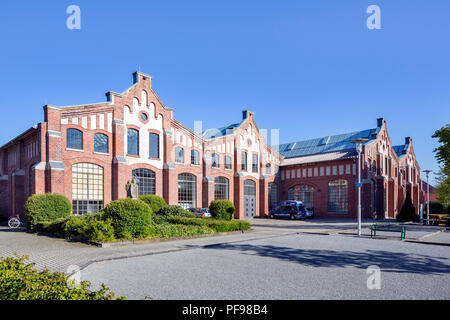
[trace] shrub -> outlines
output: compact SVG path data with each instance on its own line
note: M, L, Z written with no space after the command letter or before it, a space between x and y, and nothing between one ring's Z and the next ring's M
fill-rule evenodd
M151 208L144 202L140 200L130 199L121 199L110 202L104 209L103 219L110 219L116 238L122 239L141 238L145 238L147 235L147 228L152 222L152 215Z
M0 300L115 300L114 293L102 284L100 291L90 291L91 282L81 281L79 288L72 288L68 286L68 278L62 273L56 272L52 273L47 270L40 272L35 269L33 264L24 264L28 257L20 258L0 258ZM124 296L117 299L126 299Z
M65 196L57 194L43 194L39 195L33 195L29 197L25 204L24 209L25 213L25 217L27 221L27 227L31 230L33 230L36 224L42 222L51 222L61 218L66 218L70 216L71 212L72 206L70 202Z
M152 210L153 214L154 213L158 212L161 208L167 206L167 205L166 201L162 197L155 195L141 195L143 196L139 196L139 200L145 201L144 202L148 205L149 205Z
M430 202L429 206L430 208L430 214L443 214L444 212L444 207L441 203L437 202ZM424 206L424 212L426 215L427 209L427 205L425 201Z
M36 223L34 227L34 231L48 233L53 235L62 237L66 237L65 227L67 222L71 219L69 218L61 218L51 222L40 222Z
M111 220L108 219L104 221L94 219L91 217L82 216L80 217L72 217L65 225L64 232L65 230L65 235L71 238L94 241L103 242L114 241L114 229L112 226Z
M194 225L172 224L167 223L165 224L155 224L149 227L148 228L148 233L149 237L156 238L168 238L175 237L188 236L202 234L210 234L215 232L213 229L206 226L200 225Z
M171 206L166 206L161 208L157 213L157 215L164 216L170 216L187 217L191 217L191 218L195 217L195 214L182 208L182 207L175 205L169 205Z
M415 214L415 208L412 201L410 192L407 192L406 198L404 203L400 212L397 216L396 218L398 222L419 221L419 217Z
M252 227L248 221L235 220L231 221L217 220L213 219L195 218L172 217L168 217L167 220L169 223L178 224L190 225L205 226L211 228L217 232L222 232L241 231L248 230Z
M212 201L209 207L210 212L212 217L219 220L232 220L235 212L235 208L233 203L231 201L227 200L216 200Z

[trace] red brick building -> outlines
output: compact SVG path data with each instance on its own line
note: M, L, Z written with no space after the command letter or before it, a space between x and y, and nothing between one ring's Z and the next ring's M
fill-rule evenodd
M351 140L359 136L370 139L364 146L362 161L363 189L363 217L394 217L400 210L406 191L411 191L417 209L421 198L420 169L414 155L411 138L407 138L405 145L393 147L387 131L385 120L379 118L377 128L349 134L288 144L273 148L267 145L266 139L257 127L252 111L243 111L241 122L222 128L203 131L199 128L191 130L175 119L173 110L165 106L151 87L151 77L137 71L133 76L133 85L122 93L108 92L106 102L86 105L62 107L44 105L44 120L0 148L0 216L23 215L23 206L29 195L49 192L66 195L72 202L74 215L98 211L112 200L126 197L126 185L129 180L136 179L140 194L156 194L164 197L169 204L178 204L184 207L207 207L213 199L229 199L236 205L236 219L267 215L270 207L285 199L301 199L308 207L314 207L317 216L332 217L356 217L356 152Z

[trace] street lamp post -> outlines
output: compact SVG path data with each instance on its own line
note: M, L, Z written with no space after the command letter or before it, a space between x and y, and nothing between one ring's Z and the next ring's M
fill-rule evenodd
M429 173L433 172L430 170L425 170L423 171L426 175L427 183L427 219L426 224L429 225Z
M369 140L367 139L362 138L351 141L352 143L356 144L356 148L358 155L358 180L357 184L358 192L358 237L361 237L361 189L362 185L361 180L361 159L362 147L363 143L367 142Z

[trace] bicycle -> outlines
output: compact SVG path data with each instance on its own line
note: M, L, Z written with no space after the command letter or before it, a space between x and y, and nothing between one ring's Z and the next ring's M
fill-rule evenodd
M13 216L15 217L11 217L8 221L8 227L12 229L17 229L24 226L26 224L17 216Z

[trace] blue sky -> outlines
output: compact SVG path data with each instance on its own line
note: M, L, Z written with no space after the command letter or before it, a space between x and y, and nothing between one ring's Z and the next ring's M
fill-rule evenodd
M219 127L240 121L243 108L254 111L258 127L266 129L280 129L280 143L295 141L376 127L376 118L385 117L393 144L403 144L405 136L412 136L416 154L422 169L438 170L433 151L437 144L431 137L435 130L450 122L450 0L407 0L383 1L379 0L239 1L133 1L13 1L3 0L0 10L1 49L0 54L0 105L3 109L0 137L0 145L37 123L43 121L43 104L69 105L104 101L107 90L120 92L131 86L131 74L139 68L153 77L153 87L167 107L174 107L176 119L192 128L195 120L202 120L205 127ZM66 29L66 7L76 3L81 9L81 30ZM373 4L380 6L382 30L369 30L366 26L366 8Z

